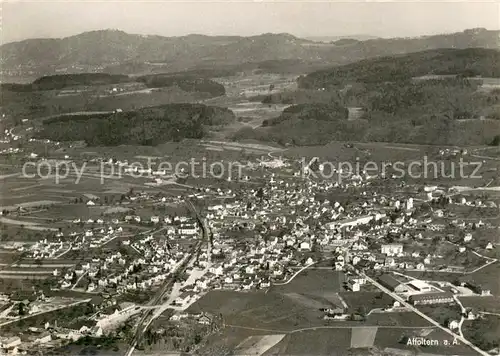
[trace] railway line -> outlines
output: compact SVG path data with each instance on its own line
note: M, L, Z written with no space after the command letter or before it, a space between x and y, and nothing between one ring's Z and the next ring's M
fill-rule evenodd
M125 355L127 356L131 356L138 345L140 345L143 336L155 318L155 306L158 306L171 291L173 286L176 281L175 275L184 273L192 260L198 257L198 255L205 240L210 244L209 231L206 221L201 216L191 201L187 200L186 202L189 208L194 212L197 221L202 233L201 239L194 245L189 254L185 257L176 270L172 273L172 277L167 280L159 289L148 303L145 309L144 313L139 322L129 348Z

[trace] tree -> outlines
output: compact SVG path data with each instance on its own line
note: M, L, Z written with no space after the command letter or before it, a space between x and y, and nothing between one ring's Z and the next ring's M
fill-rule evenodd
M364 318L366 315L366 307L364 306L360 306L357 310L359 315L363 316Z
M71 282L73 284L75 284L76 283L78 279L77 275L75 271L73 271Z
M256 197L260 199L263 199L264 195L264 192L262 187L260 188L259 189L256 194Z
M24 316L25 314L24 305L21 301L18 305L18 313L20 316Z

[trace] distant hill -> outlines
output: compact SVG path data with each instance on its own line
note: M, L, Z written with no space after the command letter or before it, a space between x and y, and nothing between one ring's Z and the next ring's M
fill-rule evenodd
M32 83L21 84L5 83L1 83L0 85L3 90L7 90L15 92L26 92L42 90L59 90L72 87L87 86L93 86L114 84L128 82L132 80L126 75L113 75L102 73L80 73L76 74L67 74L43 76L34 80Z
M2 83L0 85L1 89L14 92L25 92L55 90L60 90L68 88L88 87L126 83L142 83L148 88L156 88L177 87L186 92L196 92L207 93L212 97L225 95L225 89L223 85L206 78L211 72L195 71L188 72L168 73L161 73L144 76L134 77L129 77L128 75L97 73L89 73L67 74L43 76L28 84Z
M353 34L355 35L341 36L309 36L305 38L314 41L328 43L335 42L346 39L350 39L359 41L363 41L377 39L381 37L376 36L359 34L359 35Z
M293 59L308 62L317 62L335 64L347 63L370 57L399 54L439 48L467 48L472 47L499 48L499 31L490 31L483 29L474 29L457 33L415 38L373 39L352 42L341 45L320 43L286 34L264 34L250 37L232 36L215 36L193 35L173 37L134 35L116 30L106 30L87 32L74 36L58 39L33 39L4 44L0 47L2 70L7 75L21 74L26 72L51 73L57 71L78 72L102 71L107 67L128 63L131 71L144 69L144 66L164 66L163 71L179 71L203 66L207 67L273 60Z
M200 71L191 71L165 74L161 73L145 76L132 76L115 74L95 73L61 74L44 76L26 84L0 83L0 105L5 113L14 117L18 120L52 116L65 113L87 111L112 111L119 108L125 111L146 107L152 107L174 103L190 103L225 95L225 86L205 77L215 73Z
M80 74L70 74L62 75L44 76L33 81L32 86L34 90L51 90L62 89L75 86L84 86L101 85L114 84L131 81L127 75L113 75L101 73L82 73Z
M314 48L309 47L315 43L313 41L302 39L286 33L275 34L267 33L258 36L244 37L237 41L217 48L214 48L209 56L209 59L224 59L237 62L255 62L280 59L299 59L308 60L316 58Z
M438 75L458 75L466 77L480 76L485 77L500 77L500 51L491 49L474 48L466 49L438 49L396 56L389 56L369 59L346 65L317 71L299 79L299 86L303 88L318 88L333 87L348 84L355 82L370 83L404 80L408 80L412 78L431 74Z

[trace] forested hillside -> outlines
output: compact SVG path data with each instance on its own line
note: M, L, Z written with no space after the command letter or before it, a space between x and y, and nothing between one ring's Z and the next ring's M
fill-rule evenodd
M406 81L412 78L431 74L438 75L457 75L465 77L481 76L486 77L500 77L500 54L498 50L478 48L470 48L466 49L440 49L414 53L406 55L382 57L382 58L369 59L346 65L328 69L320 70L299 78L298 83L301 88L316 89L337 87L354 83L377 83L401 81Z
M156 88L177 86L182 90L188 92L199 92L208 93L213 97L225 95L225 90L224 86L209 79L205 78L201 78L193 74L177 74L173 75L165 74L156 74L154 75L142 76L137 78L136 80L143 83L150 88Z
M65 115L46 120L41 131L37 133L37 137L60 141L84 141L89 145L96 145L111 146L125 144L154 145L168 141L176 141L186 138L203 138L207 132L207 127L212 126L223 125L234 120L234 114L228 109L197 104L170 104L164 106L140 109L140 110L107 114L75 115Z
M497 137L500 133L500 89L483 89L481 77L500 77L500 51L481 49L450 50L446 49L369 60L315 72L298 79L301 89L254 98L265 103L295 104L279 117L265 122L262 128L252 130L245 128L236 134L235 138L254 138L301 145L320 144L335 140L378 141L426 144L466 145L492 144L498 141ZM328 107L341 107L355 109L359 114L354 117L332 117L323 111Z

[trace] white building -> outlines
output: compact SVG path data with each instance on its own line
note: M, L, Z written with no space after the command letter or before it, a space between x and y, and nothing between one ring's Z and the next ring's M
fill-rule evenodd
M7 339L1 343L2 348L7 349L13 348L21 344L21 340L20 337L12 337Z
M403 245L401 244L385 244L381 246L381 253L389 256L398 255L402 253L403 251Z
M310 250L311 247L310 246L309 242L301 242L300 245L300 250Z
M194 224L182 224L178 229L178 233L181 235L194 235L198 234L198 226Z
M420 292L428 292L432 291L432 286L425 282L426 281L418 280L412 280L409 284L412 288Z
M360 291L360 284L356 281L352 279L348 281L348 287L351 291L356 292Z
M413 198L411 197L407 200L406 205L406 210L412 210L414 206Z

